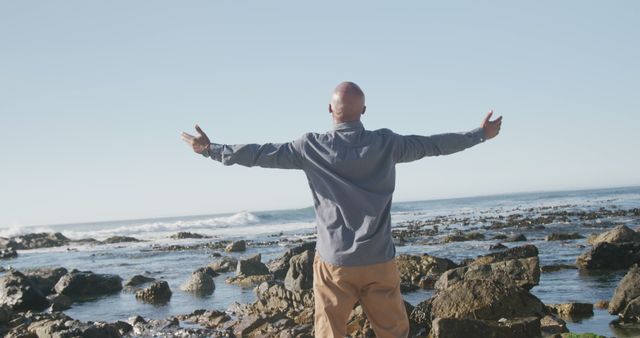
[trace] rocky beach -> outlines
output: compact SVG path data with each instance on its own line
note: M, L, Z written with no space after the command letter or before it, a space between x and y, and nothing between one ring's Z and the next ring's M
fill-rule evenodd
M0 332L7 337L313 337L312 262L316 251L312 209L296 210L114 222L13 229L5 230L0 241ZM505 195L433 201L396 203L392 211L394 237L402 288L413 337L581 337L640 337L640 238L640 188L628 188ZM360 305L353 308L347 331L351 337L373 337L373 332Z

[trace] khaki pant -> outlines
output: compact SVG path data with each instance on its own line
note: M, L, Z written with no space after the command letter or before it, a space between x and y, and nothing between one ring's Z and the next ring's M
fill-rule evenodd
M313 287L315 300L315 336L322 338L345 338L348 318L356 302L360 302L378 338L406 338L409 333L409 324L403 299L400 292L400 276L394 259L384 263L363 266L349 267L336 266L325 262L316 254L313 265L314 275Z

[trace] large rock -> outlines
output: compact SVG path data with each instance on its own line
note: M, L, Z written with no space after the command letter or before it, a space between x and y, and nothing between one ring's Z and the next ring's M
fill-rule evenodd
M593 245L596 245L603 242L610 243L636 242L640 241L640 233L637 232L624 225L619 225L613 229L602 233L594 237L589 237L588 242Z
M89 298L117 292L122 290L122 280L118 275L106 274L96 274L90 271L77 271L75 270L61 277L53 289L58 293L63 294L75 300L79 300L85 298Z
M13 238L16 244L15 249L32 249L41 248L56 247L68 244L70 240L59 232L53 233L46 233L34 233L18 236Z
M584 238L583 236L576 232L571 232L573 233L552 233L546 236L546 241L561 241L579 239Z
M170 236L170 238L175 239L195 239L210 238L210 236L203 235L198 233L186 232L179 232L175 234Z
M450 318L469 319L498 320L502 318L531 317L536 317L540 318L547 313L545 306L539 299L523 289L511 283L505 283L494 279L484 280L471 279L457 283L445 290L437 292L434 297L419 304L411 315L424 323L425 318Z
M589 303L577 303L548 304L547 309L552 313L565 318L583 318L593 316L593 304Z
M237 241L230 243L225 249L226 252L242 252L246 250L246 241L242 240Z
M216 272L218 273L231 271L236 269L238 262L239 261L235 258L227 256L223 257L219 260L212 263L207 266L212 269Z
M609 304L608 310L610 314L615 315L617 314L622 320L627 322L640 320L640 268L636 265L631 268L619 283Z
M38 311L43 310L49 306L49 302L45 296L40 291L37 286L32 283L26 276L18 271L10 271L9 273L1 277L0 278L0 305L5 305L15 311L22 311L33 310Z
M436 289L443 290L449 288L454 284L466 280L486 280L491 279L503 281L510 281L518 286L529 290L539 283L540 277L540 269L538 257L529 257L531 258L516 259L488 264L474 264L446 271L438 280L435 285Z
M73 319L61 312L54 312L52 313L26 313L23 317L17 318L15 323L6 334L6 337L17 338L15 337L28 338L58 338L75 337L90 338L118 338L122 336L117 324L113 324L101 322L82 322Z
M635 264L640 263L640 242L610 243L602 242L595 245L593 248L579 256L576 261L576 265L581 269L626 269Z
M138 286L149 282L155 281L155 278L142 275L133 275L125 284L125 286L132 287Z
M54 292L54 287L61 278L68 273L67 269L61 267L57 268L45 268L39 269L29 270L24 273L27 277L40 291L45 296L50 294Z
M186 283L182 285L181 290L194 293L198 295L208 295L212 293L215 289L215 284L213 278L208 274L202 271L197 271L192 274L190 278Z
M122 243L133 242L140 242L142 241L138 239L133 237L125 236L113 236L104 240L103 243L108 244Z
M3 237L0 237L0 249L5 250L10 250L14 251L21 248L19 244L15 242L15 240Z
M405 254L396 256L396 262L401 278L401 283L406 287L407 284L427 289L433 288L434 284L441 274L450 269L453 269L458 267L454 262L448 259L440 258L428 255L403 255Z
M135 297L141 301L153 304L163 304L168 302L172 296L172 292L169 287L168 283L165 281L157 281L152 283L149 287L139 290L135 293Z
M261 254L257 254L245 259L240 260L237 265L236 271L236 275L241 276L247 276L262 275L269 274L269 271L265 264L261 263Z
M538 256L539 252L536 246L529 244L511 248L503 251L492 253L486 255L480 256L476 259L470 262L470 264L477 264L481 265L488 264L515 259L520 259Z
M284 284L287 289L294 291L298 291L310 289L313 287L313 271L314 251L308 250L300 254L292 257L290 260L289 266L290 266L284 281Z
M522 318L500 321L492 321L468 319L446 318L437 318L432 323L431 338L452 338L471 337L494 338L512 338L516 337L521 338L536 338L541 336L541 331L540 320L535 317Z
M0 259L7 259L16 258L18 255L17 251L15 249L11 248L7 248L5 249L0 249Z
M304 252L310 250L315 253L316 242L307 242L300 245L292 248L288 250L280 257L271 261L267 264L269 271L273 274L275 279L284 279L289 269L289 263L291 258Z

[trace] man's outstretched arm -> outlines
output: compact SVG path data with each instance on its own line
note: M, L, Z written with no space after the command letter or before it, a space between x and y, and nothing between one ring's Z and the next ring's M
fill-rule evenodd
M490 111L483 121L481 127L465 133L450 133L427 136L409 135L405 136L397 135L395 142L395 147L394 156L397 163L408 162L417 160L427 156L435 156L451 154L466 149L486 140L493 138L498 135L501 126L502 116L492 121L490 119L494 111Z
M195 128L199 136L194 136L184 132L182 134L182 139L186 142L190 144L195 152L204 156L209 157L226 165L238 164L249 167L258 166L268 168L297 169L301 169L302 165L302 157L299 149L301 140L285 143L248 144L230 145L211 143L208 137L197 124Z

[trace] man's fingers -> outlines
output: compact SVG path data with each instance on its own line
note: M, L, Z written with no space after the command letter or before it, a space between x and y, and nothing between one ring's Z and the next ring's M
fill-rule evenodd
M206 136L206 135L197 123L195 126L196 131L202 136Z
M183 132L182 132L181 136L182 140L190 144L192 144L195 138L195 137L187 133Z
M489 122L491 117L493 113L493 110L490 110L486 116L484 120L483 124L485 124Z

